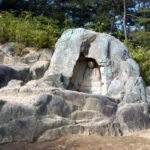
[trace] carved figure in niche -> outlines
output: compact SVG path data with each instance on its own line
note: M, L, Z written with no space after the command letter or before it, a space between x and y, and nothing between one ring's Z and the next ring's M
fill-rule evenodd
M90 93L101 94L101 88L103 84L101 82L101 77L100 68L94 59L90 58L86 58L82 55L81 55L74 69L74 72L72 77L70 81L70 85L69 85L68 89L70 89L82 92Z

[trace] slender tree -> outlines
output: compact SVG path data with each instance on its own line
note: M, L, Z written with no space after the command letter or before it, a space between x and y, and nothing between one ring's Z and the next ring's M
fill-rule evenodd
M112 0L112 17L111 28L111 32L112 34L114 30L115 18L116 13L114 12L116 12L115 9L115 4L114 0Z
M126 22L127 10L126 12L127 8L126 3L127 5L126 0L123 0L123 9L124 7L123 11L124 9L123 16L123 22L124 34L124 38L127 39L127 33Z

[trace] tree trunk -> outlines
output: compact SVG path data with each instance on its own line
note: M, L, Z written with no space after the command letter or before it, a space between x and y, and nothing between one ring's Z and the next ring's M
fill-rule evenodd
M114 0L112 0L112 13L113 17L112 15L111 29L111 33L113 33L114 29L115 19L115 5Z
M126 0L123 0L124 12L123 18L123 22L124 34L125 39L127 39L127 35L126 22Z

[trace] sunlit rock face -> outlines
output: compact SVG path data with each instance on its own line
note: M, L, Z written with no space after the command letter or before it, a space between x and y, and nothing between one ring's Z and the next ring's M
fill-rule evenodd
M134 131L148 128L150 125L150 88L145 86L143 80L140 76L139 67L131 57L125 45L110 35L98 33L80 28L81 29L71 29L64 32L56 44L54 55L50 49L43 50L40 52L33 52L23 57L12 56L0 47L0 143L17 142L40 142L50 140L54 140L60 137L70 134L99 135L116 136L125 135Z
M112 36L105 34L79 28L77 29L70 29L64 32L61 37L57 42L55 47L55 51L53 55L51 60L51 64L49 68L49 72L56 72L61 74L64 78L64 84L67 89L69 89L88 93L95 94L108 95L116 98L123 99L130 96L134 93L138 99L146 100L145 90L145 86L143 81L140 75L139 67L136 63L132 58L126 46L120 41ZM131 87L128 82L129 81L134 82ZM128 90L130 87L130 91Z

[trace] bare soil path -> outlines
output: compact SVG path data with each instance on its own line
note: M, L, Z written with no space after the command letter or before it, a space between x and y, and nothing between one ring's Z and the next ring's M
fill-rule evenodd
M24 142L16 143L12 143L1 145L0 146L0 150L150 150L150 130L144 130L142 131L136 132L127 136L119 137L98 136L94 135L93 136L77 135L69 135L58 139L54 141L39 143L28 143Z

